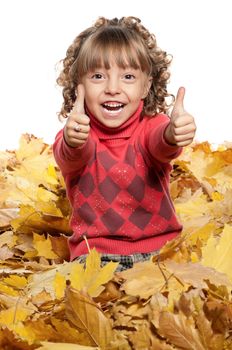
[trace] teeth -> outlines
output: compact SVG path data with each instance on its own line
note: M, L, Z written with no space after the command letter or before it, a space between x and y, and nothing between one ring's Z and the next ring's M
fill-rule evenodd
M123 107L123 104L111 103L104 103L104 106L108 107L117 108Z

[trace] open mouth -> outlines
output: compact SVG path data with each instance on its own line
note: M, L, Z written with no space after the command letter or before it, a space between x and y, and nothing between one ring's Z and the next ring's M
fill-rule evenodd
M108 110L106 111L116 112L120 111L124 106L124 104L120 103L103 103L102 105L104 109Z

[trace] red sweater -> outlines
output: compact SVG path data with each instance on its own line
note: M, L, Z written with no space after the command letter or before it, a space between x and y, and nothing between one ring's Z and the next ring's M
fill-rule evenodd
M147 116L141 117L143 105L142 102L135 114L118 128L108 128L99 123L94 117L90 115L91 123L91 130L87 142L81 148L71 148L65 143L62 129L57 135L53 147L54 155L64 177L66 185L67 194L72 207L72 213L70 223L73 233L69 241L71 260L80 255L87 254L88 250L84 236L87 238L90 248L95 247L99 252L106 253L128 255L138 252L143 253L149 252L159 249L169 240L173 238L181 231L182 227L176 217L174 207L169 194L169 175L171 168L170 161L180 154L181 148L166 143L163 136L169 121L168 115L159 114L152 118Z

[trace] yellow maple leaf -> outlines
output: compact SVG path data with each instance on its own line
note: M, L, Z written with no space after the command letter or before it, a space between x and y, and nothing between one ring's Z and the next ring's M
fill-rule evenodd
M64 297L64 294L66 286L66 280L65 276L64 276L58 272L57 272L55 276L54 281L53 280L55 293L57 299L60 299Z
M41 187L38 187L37 190L37 200L43 202L56 201L58 199L57 195L56 195L50 191L47 190Z
M24 276L12 275L3 279L4 283L5 283L10 286L15 287L18 289L23 289L27 284L27 280Z
M48 259L55 259L59 257L53 252L52 247L51 241L48 236L48 238L47 238L42 235L39 235L35 233L34 232L33 239L34 246L38 253L36 254L39 256L40 256L44 257Z
M33 206L29 205L21 205L19 213L19 216L11 221L11 225L15 231L19 230L22 232L31 234L34 229L41 232L53 232L55 231L60 233L63 232L69 234L71 233L68 217L64 217L60 210L61 209L56 208L56 205L53 205L52 202L47 203L39 202L35 203L34 201Z
M175 205L177 214L186 221L190 218L201 216L209 214L209 210L207 206L206 197L206 195L202 193L202 192L201 188L200 190L196 191L196 193L188 198L188 200L181 202L176 201Z
M191 155L191 162L189 166L195 177L200 181L205 177L211 177L216 174L216 173L222 169L225 163L223 159L215 156L215 153L212 153L210 149L207 149L209 150L197 148Z
M199 227L190 234L189 233L188 239L192 244L196 244L197 240L202 240L200 241L206 242L211 235L216 232L217 226L215 222L208 222L208 223L204 225L201 227Z
M49 198L50 195L47 196L49 197L45 197L48 199L48 203L47 201L39 201L35 203L34 204L35 208L39 211L44 215L49 215L54 218L63 218L63 215L60 209L56 206L55 202L51 201ZM48 192L47 190L46 192Z
M84 279L84 268L83 264L73 264L71 270L70 275L70 279L72 287L80 291L81 290L82 290L85 284Z
M6 326L6 328L13 332L14 336L17 340L14 341L18 343L20 341L26 342L29 346L35 343L37 343L38 339L37 336L38 336L33 326L33 323L27 323L27 324L22 321L18 321L17 323L13 323ZM46 331L44 328L44 332Z
M71 269L73 264L79 264L76 262L71 262L69 263L65 262L65 263L47 267L47 271L40 271L37 273L32 274L28 279L28 287L27 294L30 296L35 296L39 294L44 291L45 291L49 294L50 294L51 299L55 299L56 297L54 281L55 277L58 272L67 278L70 274Z
M45 177L51 181L49 182L54 182L56 176L54 171L51 167L55 165L55 161L52 155L51 147L43 143L43 140L35 137L29 138L28 135L23 135L20 139L20 144L19 149L15 151L18 161L24 166L15 168L15 174L20 175L27 178L32 178L34 182L42 183L46 183Z
M92 297L97 297L104 289L103 283L104 284L111 280L118 265L119 264L114 262L110 262L101 268L100 254L95 250L97 249L92 249L88 255L86 261L86 267L84 270L82 265L74 265L70 277L71 285L79 291L83 289Z
M0 282L0 293L2 293L12 296L17 296L18 294L18 292L13 288L9 286L8 286L4 283Z
M44 175L44 178L48 184L56 185L60 182L58 182L58 178L57 173L55 169L54 164L48 164L47 170L46 168Z
M232 283L232 265L231 261L232 253L232 226L226 225L225 226L220 236L221 237L215 237L211 236L208 240L206 245L202 249L202 261L201 261L203 265L212 267L221 272L227 274Z
M34 308L30 308L30 306L24 305L25 306L21 305L23 304L17 305L17 302L16 305L5 310L1 310L0 313L0 324L6 325L10 326L9 325L17 324L19 322L24 321L35 312Z
M39 294L44 290L49 293L52 299L58 298L62 298L64 293L66 281L70 281L72 286L79 291L84 290L92 297L96 297L106 288L102 286L112 279L115 270L118 264L112 262L100 268L100 255L95 251L91 251L87 264L88 264L84 270L84 266L76 261L56 265L52 268L50 267L48 271L36 274L36 273L29 277L28 290L28 294L34 296ZM44 238L39 235L34 234L37 238L37 245L42 239L42 243Z
M15 153L16 153L17 158L20 162L21 161L26 158L35 156L35 154L41 154L43 151L45 147L45 146L42 139L41 138L37 138L31 135L31 136L27 134L23 134L20 138L19 142L19 146Z
M224 196L220 193L216 191L214 191L211 196L211 198L215 201L222 201L224 198Z

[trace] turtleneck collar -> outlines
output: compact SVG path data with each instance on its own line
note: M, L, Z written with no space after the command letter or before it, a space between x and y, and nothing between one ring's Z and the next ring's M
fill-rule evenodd
M141 101L138 108L132 116L120 126L115 128L111 128L107 126L103 125L100 121L98 121L88 110L87 113L90 118L91 128L95 131L99 138L100 139L113 139L126 138L131 136L133 132L137 127L141 119L141 113L143 109L143 100L141 100Z

